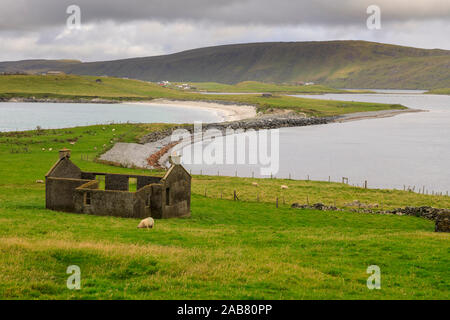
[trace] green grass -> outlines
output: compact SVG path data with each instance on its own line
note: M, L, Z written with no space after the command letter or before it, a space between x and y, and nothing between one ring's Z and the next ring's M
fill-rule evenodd
M189 82L189 84L197 90L211 92L243 93L261 93L266 92L273 93L296 94L313 94L336 93L345 93L349 91L330 88L322 85L311 85L307 86L291 85L284 85L251 81L245 81L234 85L211 82L203 82L205 83L197 82Z
M148 100L161 98L168 99L192 101L224 101L257 106L259 112L267 112L273 109L287 109L317 117L340 115L349 113L393 109L405 109L405 107L398 105L358 102L348 102L310 99L282 96L276 96L269 98L264 98L258 95L207 95L185 92L168 88L164 88L148 82L107 77L103 77L101 84L95 81L99 77L65 75L61 76L32 76L0 76L0 98L25 97L70 99L87 98L98 98L123 101L138 100Z
M45 185L37 183L57 159L57 149L66 146L73 150L72 160L84 170L147 174L151 172L108 166L92 161L111 140L131 142L163 125L128 125L124 124L0 134L0 299L299 299L448 299L450 290L449 253L449 234L435 233L433 221L412 217L290 209L287 204L276 208L272 201L280 184L289 184L292 200L307 193L315 200L318 196L373 201L381 194L396 206L423 203L448 207L448 198L416 195L402 192L367 190L334 184L313 182L205 177L195 176L193 182L192 217L187 219L157 220L154 230L137 230L138 220L91 216L49 211L45 209ZM66 287L68 265L77 265L81 267L82 290L70 291ZM374 264L381 267L381 290L368 290L366 268ZM202 197L205 185L209 197L218 196L219 191L237 189L241 192L241 202ZM252 181L258 181L266 202L254 203ZM89 155L89 161L81 159L80 154ZM68 141L76 141L74 145L68 145Z
M261 179L226 177L209 176L194 176L194 182L192 188L193 192L202 195L206 193L208 197L219 199L233 199L235 189L240 200L248 202L262 202L275 204L277 198L282 203L291 204L295 202L302 204L322 203L328 205L335 205L339 208L348 208L359 209L347 205L357 200L366 205L378 205L378 210L388 210L408 206L432 206L440 208L450 208L450 197L445 195L439 196L425 195L407 191L380 189L366 189L336 182L332 183L317 181L274 179ZM288 189L281 189L282 185L288 186ZM254 182L258 182L258 186L253 186Z
M443 88L439 89L429 90L429 91L425 93L427 94L435 94L446 95L450 95L450 88Z
M433 223L421 218L320 212L283 208L277 209L266 204L234 203L230 201L206 199L193 195L192 218L157 221L155 229L149 231L136 229L137 220L80 215L45 211L43 205L41 190L16 189L15 193L25 192L29 193L26 202L3 204L0 210L1 226L0 298L6 299L261 299L449 299L449 269L448 235L433 233ZM82 290L75 292L66 289L66 267L74 264L81 267ZM366 267L374 264L380 266L382 274L382 290L369 291L366 286Z

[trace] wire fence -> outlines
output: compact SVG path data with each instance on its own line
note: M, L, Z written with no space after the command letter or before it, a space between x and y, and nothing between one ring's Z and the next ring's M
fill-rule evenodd
M411 192L419 194L435 196L442 196L449 197L449 191L444 192L438 191L430 190L424 186L419 187L414 185L403 185L403 191L407 192ZM331 176L328 176L328 183L340 183L357 188L370 189L368 180L363 180L361 184L355 183L350 183L350 179L347 177L342 177L336 181L333 180ZM308 173L304 179L295 179L293 174L289 173L286 178L277 177L271 174L267 179L279 179L283 180L304 181L312 181L323 182L326 180L312 180ZM202 170L201 168L197 174L191 170L189 170L190 175L210 176L214 176L211 174L204 174L203 168ZM256 178L254 173L252 170L251 176L239 176L237 170L235 170L234 177L251 178ZM217 170L216 176L227 177L232 177L229 175L221 175L219 170ZM389 190L399 191L399 189L394 188Z

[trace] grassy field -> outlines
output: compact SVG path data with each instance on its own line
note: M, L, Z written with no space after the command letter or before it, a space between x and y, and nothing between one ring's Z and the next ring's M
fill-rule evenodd
M0 298L7 299L302 299L448 299L450 290L449 253L449 234L434 233L434 223L423 218L290 209L287 203L304 200L307 193L311 201L340 202L357 199L369 202L383 201L386 206L397 206L426 204L449 208L449 197L432 197L397 191L360 189L331 183L194 176L193 183L192 217L187 219L159 220L152 231L135 229L139 220L71 214L45 210L45 186L37 182L57 159L57 150L65 146L72 149L72 160L84 170L147 174L152 172L108 166L91 161L114 141L134 141L145 133L165 125L127 125L123 124L0 134ZM81 269L82 290L74 292L66 288L68 265L78 265ZM366 268L374 264L381 268L381 290L368 290ZM289 184L286 196L287 204L275 209L273 201L280 184ZM229 194L232 189L239 189L241 202L217 199L220 190ZM261 202L256 204L254 181L259 183ZM81 160L81 154L88 155L90 160ZM203 196L206 185L209 199Z
M318 181L271 179L261 179L226 177L207 176L194 176L193 192L200 195L204 195L206 190L207 197L212 198L233 200L235 189L240 200L248 202L263 202L275 205L277 197L279 202L289 205L295 202L302 204L308 204L320 203L341 208L351 208L350 204L357 199L363 205L378 205L378 210L391 209L408 206L432 206L442 208L450 208L450 197L445 195L439 196L425 195L407 191L378 189L365 189L361 187L356 187L340 183ZM281 189L281 185L288 186L288 189ZM258 186L252 185L257 180Z
M292 85L285 85L266 83L255 81L245 81L232 85L213 82L189 82L188 84L197 90L211 92L243 93L261 93L265 92L272 93L297 94L312 94L335 93L345 93L349 91L343 90L335 89L321 85L310 85L306 86Z
M276 96L269 98L264 98L258 95L207 95L185 92L168 88L164 88L152 83L142 81L105 77L101 78L101 83L96 82L97 77L64 75L60 76L35 76L0 76L0 98L25 97L70 99L85 98L98 98L123 101L138 100L148 100L161 98L178 100L209 101L223 101L254 105L261 112L266 112L275 109L288 109L314 116L331 116L357 112L393 109L404 109L405 107L397 105L357 102L348 102L310 99L282 96Z
M437 94L446 95L450 95L450 88L440 88L442 89L437 89L431 90L425 93L428 94Z

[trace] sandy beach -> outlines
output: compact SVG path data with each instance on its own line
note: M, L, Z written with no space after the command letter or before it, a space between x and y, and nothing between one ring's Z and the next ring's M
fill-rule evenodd
M391 117L401 114L408 113L422 112L426 112L426 110L414 109L409 108L402 110L387 110L373 111L365 112L351 113L343 115L338 117L334 122L340 122L338 123L344 122L355 121L369 119L373 119Z
M155 105L171 107L194 108L207 110L213 112L217 115L222 118L222 121L234 121L252 118L256 116L256 109L254 106L246 105L224 104L210 102L192 101L169 100L165 99L156 99L146 102L127 102L127 104L132 104L145 105L150 106Z

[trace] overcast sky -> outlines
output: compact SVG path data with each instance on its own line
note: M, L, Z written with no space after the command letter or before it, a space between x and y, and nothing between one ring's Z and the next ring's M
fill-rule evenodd
M236 43L276 41L366 40L425 48L435 48L450 49L450 0L246 0L65 0L0 0L0 61L38 58L57 59L77 59L85 61L105 60L165 54L200 47ZM70 30L66 27L67 7L75 4L81 8L81 29ZM381 30L371 30L367 28L366 21L369 15L366 11L369 5L378 5L381 10Z

